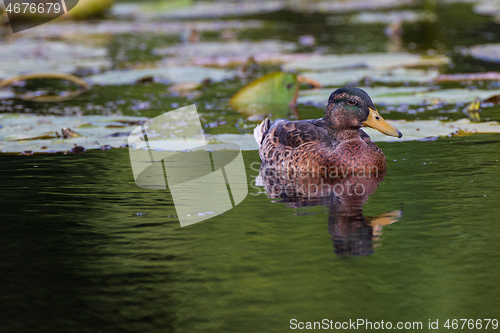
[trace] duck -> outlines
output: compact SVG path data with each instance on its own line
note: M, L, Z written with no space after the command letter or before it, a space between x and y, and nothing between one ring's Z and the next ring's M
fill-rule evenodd
M337 89L330 95L325 111L325 116L319 119L299 120L294 121L283 119L277 119L273 121L267 118L254 128L254 137L259 146L259 154L262 161L261 169L288 178L302 176L335 180L344 179L348 177L373 177L379 179L384 179L387 166L385 156L382 151L361 128L365 126L373 128L386 135L401 138L403 134L381 117L368 94L362 89L348 86Z

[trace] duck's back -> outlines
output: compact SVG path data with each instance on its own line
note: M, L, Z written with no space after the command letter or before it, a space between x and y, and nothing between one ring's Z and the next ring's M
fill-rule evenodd
M333 168L358 172L358 169L367 167L374 168L378 171L383 169L385 174L385 158L381 150L372 142L367 134L360 129L359 140L341 140L333 133L328 131L324 119L293 121L279 119L272 122L267 118L254 131L255 138L260 145L259 154L263 162L263 167L270 169L279 169L280 171L295 170L307 171L313 173L317 173L321 170L329 170Z

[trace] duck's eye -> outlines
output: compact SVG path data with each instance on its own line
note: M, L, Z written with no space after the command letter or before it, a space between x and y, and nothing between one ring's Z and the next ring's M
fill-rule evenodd
M352 106L357 104L357 101L354 99L349 99L348 102L348 104Z

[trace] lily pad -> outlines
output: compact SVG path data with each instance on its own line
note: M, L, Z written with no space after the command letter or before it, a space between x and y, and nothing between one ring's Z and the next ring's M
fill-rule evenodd
M350 18L349 22L356 24L390 24L396 22L412 23L425 21L429 21L431 22L436 21L436 17L435 13L418 11L405 10L403 11L379 12L365 12L355 15Z
M248 41L214 42L189 43L176 45L157 49L153 52L158 55L177 57L185 60L202 57L209 57L213 58L222 57L240 57L245 54L248 57L254 54L263 54L289 52L294 51L296 47L294 43L268 40L256 42Z
M127 142L135 142L140 146L141 137L129 138L129 134L141 123L150 119L145 117L99 116L63 117L10 114L0 114L0 152L5 153L50 153L71 151L77 147L81 150L88 149L101 149L118 148L127 146ZM479 133L500 133L500 125L496 122L474 123L467 119L463 119L453 122L444 122L437 120L411 121L397 120L387 120L404 134L401 140L386 136L370 128L363 128L370 136L373 141L402 141L419 140L444 136ZM257 150L258 146L252 134L218 134L216 135L206 135L206 139L211 142L235 143L243 150ZM79 133L74 137L63 139L61 131L64 127L67 131Z
M10 99L15 97L15 93L13 91L9 90L2 90L4 89L0 90L0 100L5 99Z
M307 76L308 78L316 80L324 86L340 86L365 80L367 80L387 83L406 82L410 82L423 83L433 81L439 74L439 72L435 70L421 70L401 68L384 70L370 69L354 69L333 71L311 72L302 72L302 75Z
M107 58L107 51L105 48L84 46L79 44L70 44L61 42L57 42L24 40L17 40L10 43L2 43L0 50L0 79L7 79L21 74L46 72L75 73L78 69L95 70L111 67L111 63Z
M144 69L130 70L124 70L110 71L105 73L92 76L87 78L87 80L96 85L123 85L134 84L144 79L151 78L157 81L164 82L169 84L173 83L188 82L200 82L205 79L209 79L213 81L220 81L224 79L232 78L235 75L233 71L221 69L200 67L165 67L161 68Z
M83 147L87 149L102 149L102 147L110 147L117 148L126 146L129 133L141 123L149 119L144 117L106 116L86 116L72 117L42 116L26 114L0 114L0 152L7 153L26 152L51 153L69 151L76 147ZM70 135L68 139L63 139L63 128L65 133L77 132L79 136Z
M126 18L135 17L139 12L140 14L143 10L143 5L139 4L140 3L123 2L119 2L112 7L110 11L112 16L118 18Z
M25 37L29 37L71 39L79 35L128 34L151 33L159 35L178 35L185 31L195 30L200 32L209 31L219 31L227 29L242 29L261 28L265 25L262 21L250 20L244 21L228 20L227 21L173 22L149 22L151 21L129 23L131 22L110 21L88 22L52 22L39 26L35 29L30 29L17 33L16 36Z
M240 16L245 16L273 12L285 9L285 1L273 0L274 1L244 2L235 2L223 1L211 2L203 1L197 2L193 5L186 7L182 7L165 10L160 9L147 3L143 5L118 4L113 7L112 13L117 16L133 17L136 19L146 20L163 19L182 19L205 18L235 17Z
M446 56L432 56L432 57L406 53L369 53L365 54L324 55L317 55L305 60L289 63L283 66L285 70L303 70L320 71L347 68L355 68L360 67L374 69L389 69L401 67L432 66L448 64L451 61Z
M497 122L490 122L478 123L472 122L468 119L461 119L453 122L444 122L437 120L406 121L402 120L388 120L389 123L396 127L403 133L403 137L399 139L387 136L371 128L363 127L363 129L370 137L373 142L392 142L407 141L424 140L432 138L446 137L456 135L487 133L500 133L500 124ZM252 134L220 134L216 135L206 135L207 139L211 142L233 143L238 145L241 150L257 150L260 149Z
M476 2L473 7L473 12L480 15L491 16L500 15L500 3L496 0L482 0Z
M249 59L249 55L235 55L237 56L197 57L188 62L192 65L199 66L211 66L222 67L230 65L241 64L247 63ZM259 53L252 56L255 62L259 64L264 63L268 63L281 64L298 61L302 61L310 58L314 55L310 54L296 54L268 53Z
M472 122L468 119L461 119L453 122L446 122L435 120L403 121L405 120L388 121L394 126L398 128L403 133L403 137L400 139L395 139L387 136L371 128L366 128L366 131L373 141L396 141L400 140L407 141L420 140L430 138L442 137L456 135L487 133L500 133L500 124L496 121L480 123Z
M412 105L433 104L442 103L446 104L459 103L464 103L472 101L476 98L483 99L487 98L493 95L495 91L487 90L451 89L437 90L433 91L425 87L378 87L374 88L368 87L361 88L366 91L370 96L375 104L380 105L399 105L403 104ZM302 91L298 99L298 103L317 103L325 106L329 96L335 88L330 89L308 90Z
M487 44L483 45L476 45L462 51L463 54L472 56L474 58L485 61L494 62L500 62L500 44Z
M435 79L436 82L447 81L453 82L456 81L490 81L488 80L500 81L500 72L483 72L479 73L475 73L453 74L445 74L437 76Z
M335 0L333 1L316 1L292 2L289 7L290 9L301 12L307 11L308 12L333 13L339 13L360 11L375 10L415 5L418 2L414 0L351 0L347 1L341 0Z

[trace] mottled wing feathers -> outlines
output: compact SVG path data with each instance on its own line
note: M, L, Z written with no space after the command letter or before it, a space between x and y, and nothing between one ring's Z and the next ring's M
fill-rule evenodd
M321 120L304 120L302 121L278 121L271 127L275 127L274 137L275 135L277 137L279 144L287 147L294 148L298 147L305 143L314 142L319 147L329 147L332 145L326 129L321 126Z
M260 126L259 132L268 127L268 130L264 132L259 152L262 160L268 167L274 168L280 166L285 169L305 168L309 169L323 165L329 154L328 153L332 148L332 142L330 138L322 120L314 120L292 121L281 119L276 120L268 124L266 119Z
M385 158L381 150L372 142L367 134L360 129L358 139L350 139L346 140L335 134L335 131L329 132L326 127L323 119L314 120L292 121L281 119L271 122L267 119L253 132L260 145L259 153L263 163L261 167L270 170L304 170L312 174L318 175L325 170L329 172L326 176L321 173L321 177L329 177L333 179L341 175L332 177L330 170L340 170L356 172L363 170L376 170L376 178L385 176Z

